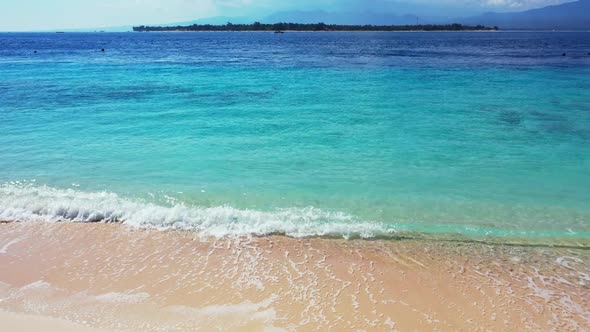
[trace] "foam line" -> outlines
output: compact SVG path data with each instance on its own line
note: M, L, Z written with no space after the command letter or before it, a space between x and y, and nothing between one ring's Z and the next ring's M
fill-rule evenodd
M70 221L75 222L119 222L135 227L144 228L186 230L194 231L206 236L222 237L227 236L283 234L294 237L333 236L346 238L353 237L370 238L387 235L394 231L379 223L362 221L342 212L326 211L313 207L276 209L267 211L244 209L239 209L229 206L208 207L190 206L182 203L166 206L124 198L114 193L104 192L84 192L71 189L58 189L42 186L26 186L11 184L0 186L0 220L50 222Z

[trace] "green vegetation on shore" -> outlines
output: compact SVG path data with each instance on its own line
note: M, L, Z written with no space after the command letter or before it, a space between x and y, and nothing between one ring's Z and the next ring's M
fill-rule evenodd
M142 26L134 27L133 30L137 32L179 31L477 31L481 30L490 31L498 30L498 27L486 27L481 25L473 26L469 26L460 24L434 25L341 25L320 23L314 24L287 23L264 24L257 22L250 24L236 24L228 23L224 25L209 25L211 24L201 25L197 24L186 26Z

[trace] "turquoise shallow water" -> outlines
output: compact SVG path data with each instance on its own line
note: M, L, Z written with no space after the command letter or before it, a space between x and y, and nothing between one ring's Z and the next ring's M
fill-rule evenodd
M254 34L0 34L4 50L0 51L0 186L0 218L22 220L120 221L139 226L191 229L211 235L284 233L295 236L329 235L375 237L402 233L455 234L472 238L531 238L548 244L570 238L585 242L590 236L590 57L583 52L590 47L590 34L492 34L296 34L281 36ZM568 48L570 55L563 58L558 50ZM106 45L107 53L95 50Z

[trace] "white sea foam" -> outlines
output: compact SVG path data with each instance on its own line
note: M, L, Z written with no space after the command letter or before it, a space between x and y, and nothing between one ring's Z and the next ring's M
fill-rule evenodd
M0 255L3 254L7 254L8 251L11 246L18 243L22 241L21 237L16 239L14 239L3 245L0 249Z
M275 314L274 310L267 310L271 305L276 302L278 296L271 296L271 297L259 303L255 303L249 302L231 305L213 305L201 308L188 307L184 306L176 306L168 307L167 310L172 312L196 314L208 316L239 315L251 316L253 318L262 318L273 319L275 318ZM258 316L260 317L253 317L258 313L259 315L262 309L262 313L268 314L272 315L269 317Z
M370 238L394 232L381 224L362 221L342 212L325 211L314 207L300 208L285 208L266 211L234 208L230 206L206 207L190 206L177 201L169 206L123 198L114 193L104 192L83 192L72 189L58 189L41 186L10 184L0 187L0 220L54 222L62 221L85 222L121 222L131 226L143 228L190 230L205 236L221 237L226 236L283 234L294 237L329 236Z
M38 281L31 283L22 287L20 291L39 290L39 289L50 290L54 288L47 282L42 280L38 280Z
M117 303L125 303L136 304L144 302L150 298L150 295L147 293L119 293L112 292L93 297L97 300L102 302Z

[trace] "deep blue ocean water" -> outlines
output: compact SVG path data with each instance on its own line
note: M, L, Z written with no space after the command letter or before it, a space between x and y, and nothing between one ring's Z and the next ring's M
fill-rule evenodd
M294 236L457 236L508 241L518 238L549 244L566 240L587 244L590 236L590 32L520 32L456 33L161 33L0 34L0 219L51 221L119 221L138 226L189 229L208 235L285 233Z

